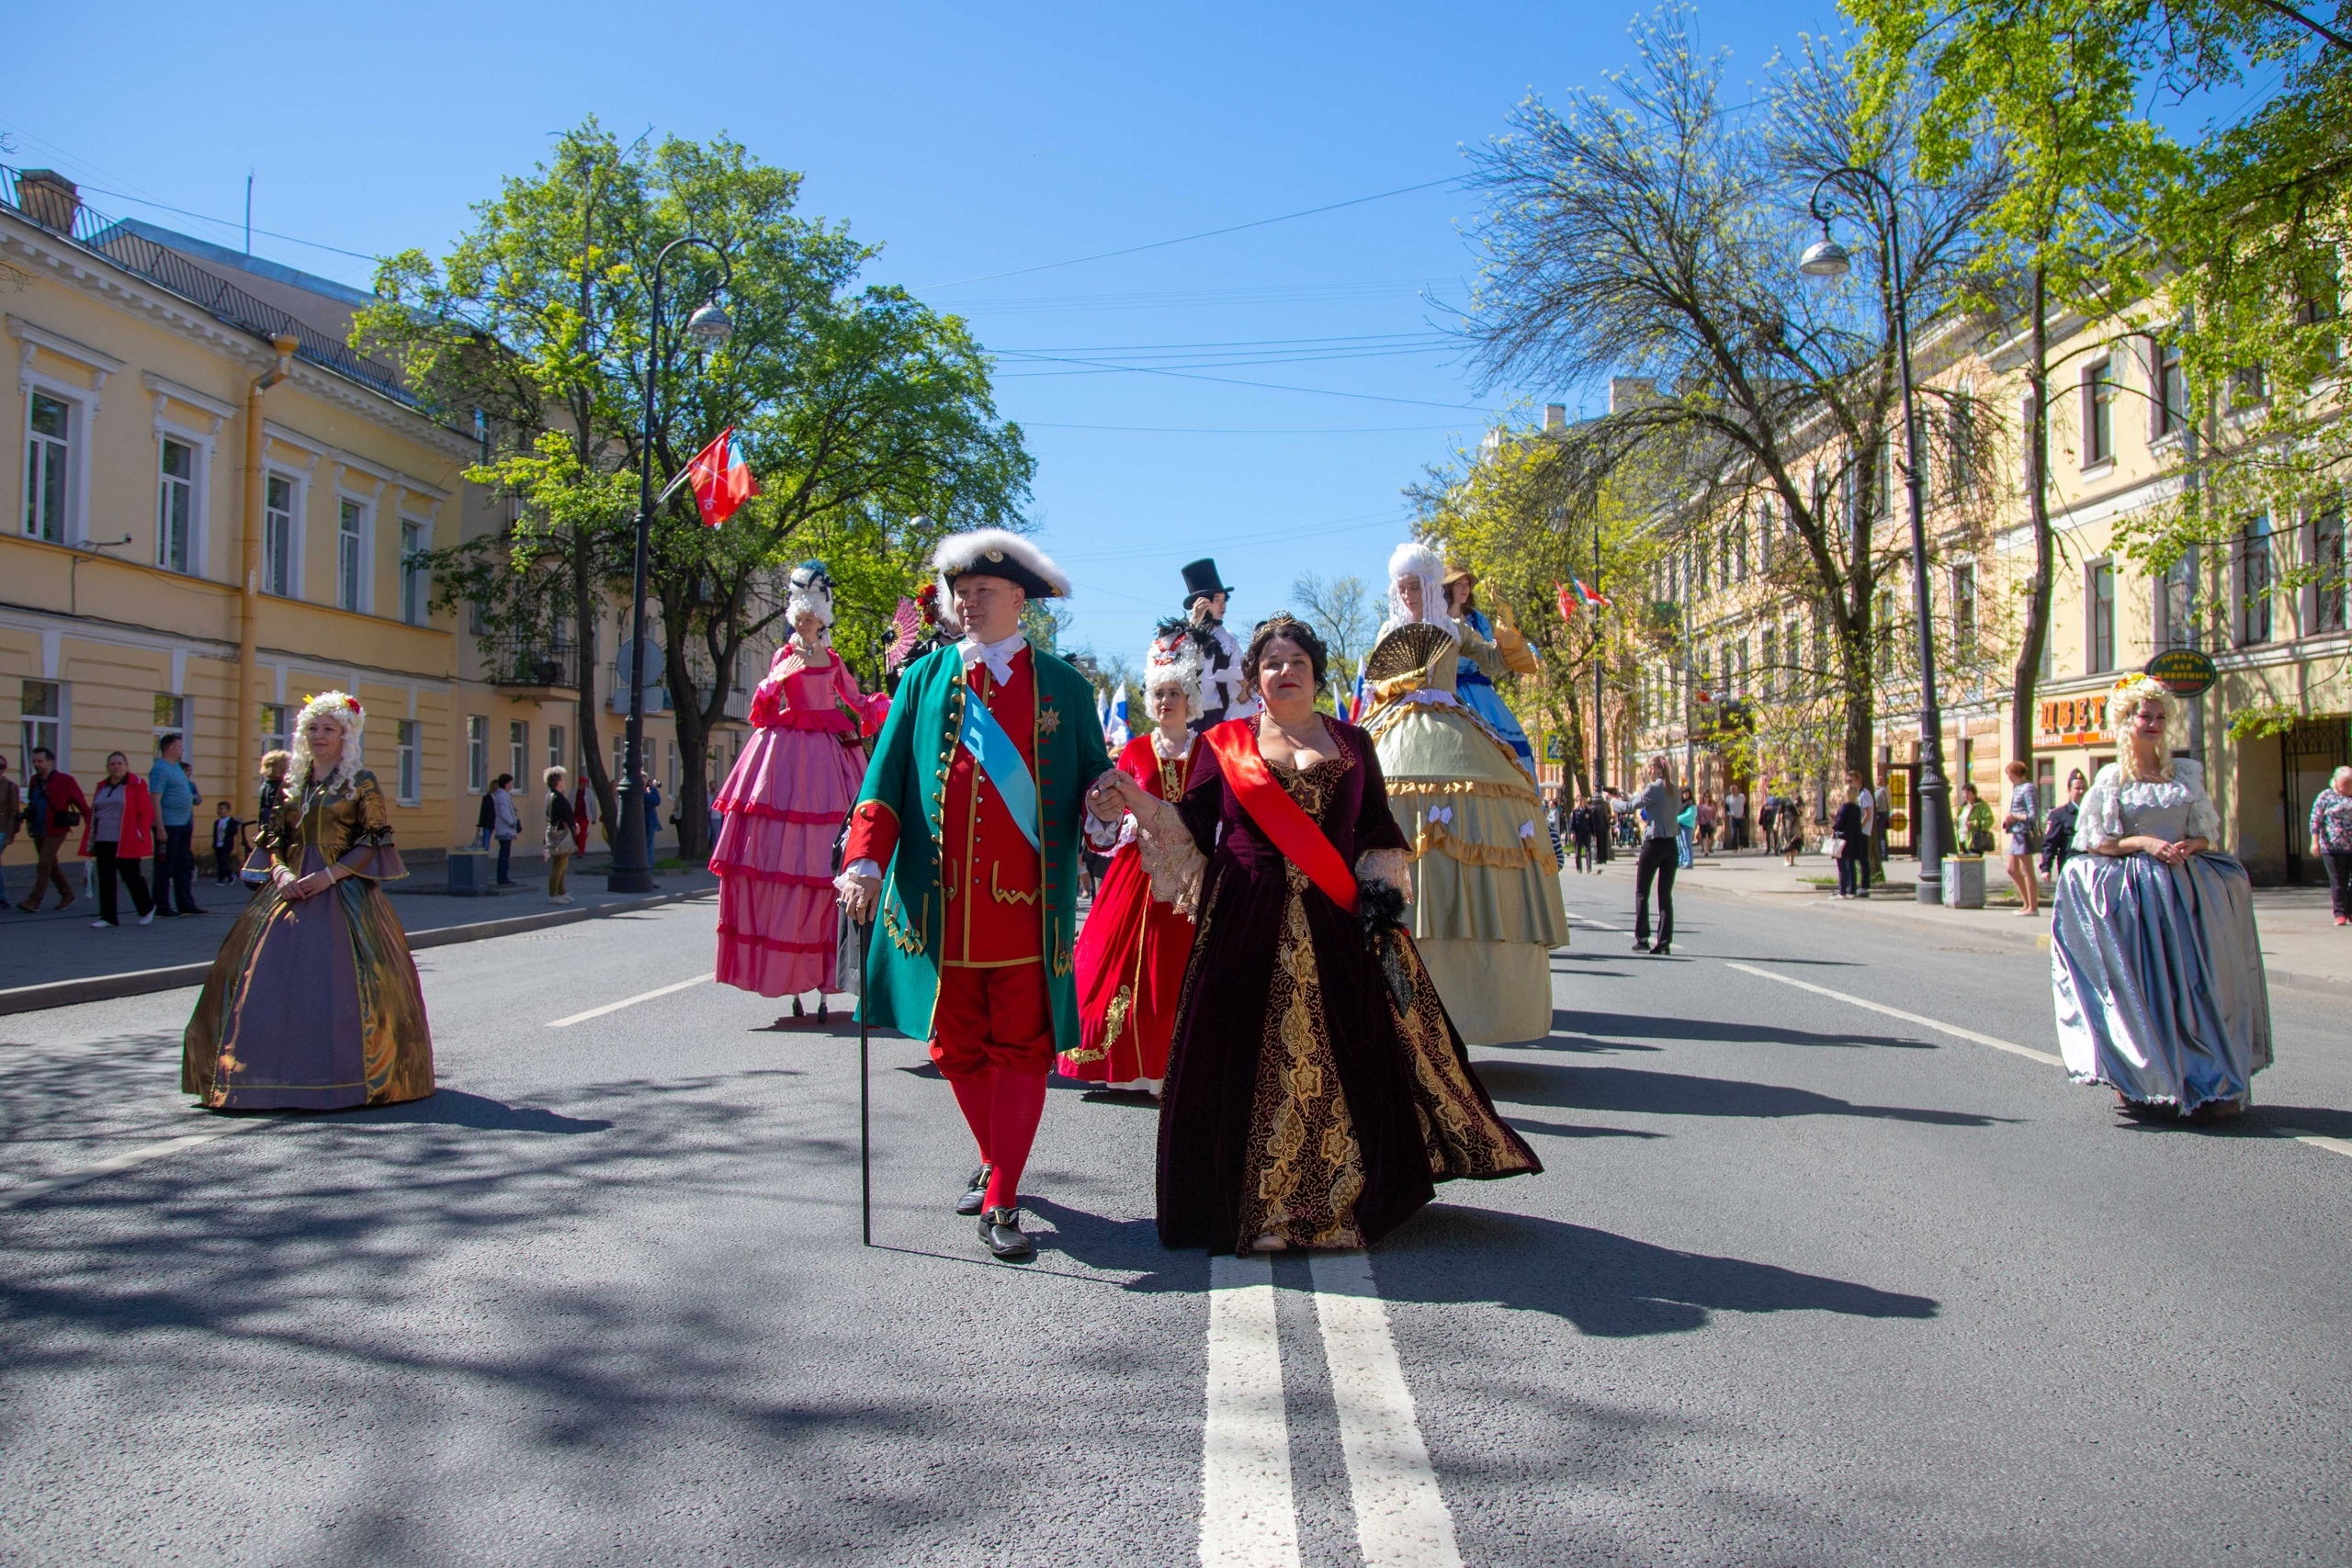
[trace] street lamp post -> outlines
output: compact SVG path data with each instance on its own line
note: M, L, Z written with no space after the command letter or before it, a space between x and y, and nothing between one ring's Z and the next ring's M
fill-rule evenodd
M647 623L647 587L650 522L655 503L653 475L656 390L660 367L664 272L672 252L684 245L702 246L718 256L722 269L720 289L731 283L731 266L724 251L711 241L689 234L670 242L658 254L652 275L641 432L639 510L636 518L632 578L631 639L627 671L619 671L630 683L618 827L608 874L608 890L617 893L647 893L654 890L645 815L643 732ZM699 306L688 321L687 333L708 343L724 342L733 325L715 297Z
M1804 252L1798 269L1808 276L1838 279L1850 271L1851 256L1831 235L1832 212L1824 205L1824 191L1839 183L1866 205L1873 195L1884 202L1886 244L1897 342L1920 676L1920 774L1912 807L1918 865L1916 897L1919 903L1941 903L1941 861L1952 840L1950 787L1945 773L1933 643L1932 604L1924 516L1924 479L1916 412L1907 315L1908 304L1902 267L1896 197L1884 180L1869 169L1847 165L1822 175L1810 196L1810 210L1822 228L1822 238Z

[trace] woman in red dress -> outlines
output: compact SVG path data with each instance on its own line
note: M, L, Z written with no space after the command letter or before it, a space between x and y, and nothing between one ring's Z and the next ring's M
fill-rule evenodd
M1115 847L1074 949L1082 1035L1080 1048L1058 1054L1056 1069L1065 1077L1158 1096L1166 1068L1182 979L1193 944L1193 928L1191 913L1153 896L1151 878L1140 857L1134 818L1127 817L1115 830ZM1144 702L1156 728L1130 740L1116 760L1116 767L1157 798L1173 801L1183 795L1195 746L1188 723L1199 706L1200 654L1182 628L1163 628L1147 657Z

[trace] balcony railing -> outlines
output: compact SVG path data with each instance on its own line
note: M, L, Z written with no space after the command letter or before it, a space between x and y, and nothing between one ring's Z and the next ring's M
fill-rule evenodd
M24 182L17 169L0 165L0 199L15 215L93 252L190 301L218 320L266 340L290 334L298 343L297 356L360 383L411 408L421 407L420 400L407 389L395 367L362 355L342 343L198 266L183 255L90 209L66 188L44 181Z
M492 646L488 679L492 685L577 689L579 683L577 649L570 645L503 639Z

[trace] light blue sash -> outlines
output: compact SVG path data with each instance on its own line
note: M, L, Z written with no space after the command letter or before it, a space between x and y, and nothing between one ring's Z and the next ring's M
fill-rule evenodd
M970 693L963 701L963 718L959 739L962 746L971 752L980 771L991 784L1014 821L1034 849L1041 849L1038 818L1038 798L1034 778L1015 742L994 718L978 693Z

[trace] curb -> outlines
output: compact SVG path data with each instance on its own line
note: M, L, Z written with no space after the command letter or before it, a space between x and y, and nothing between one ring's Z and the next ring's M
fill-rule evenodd
M90 976L0 990L0 1016L177 989L202 984L213 966L210 961ZM411 952L560 926L712 896L715 888L698 888L677 893L653 895L587 908L570 908L438 928L407 934Z

